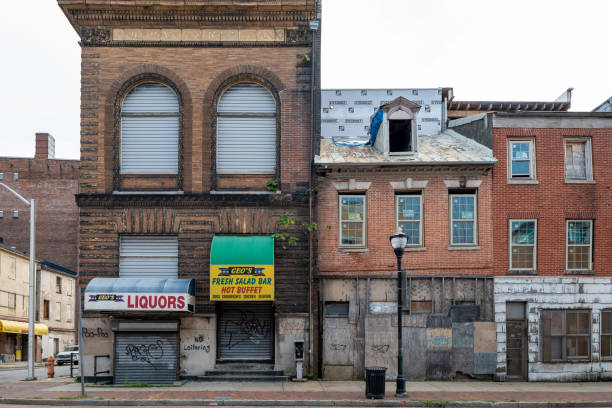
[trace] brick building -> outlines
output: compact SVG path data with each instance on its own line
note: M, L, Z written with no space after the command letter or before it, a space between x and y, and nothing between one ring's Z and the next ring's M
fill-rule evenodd
M355 379L364 377L364 366L387 366L387 378L395 378L397 371L397 295L396 260L388 238L400 228L409 237L402 263L405 270L403 342L405 378L410 379L453 379L459 374L491 376L495 373L495 326L493 320L493 218L491 170L496 161L490 149L446 128L446 107L453 90L439 89L322 90L320 153L315 159L317 171L317 221L319 225L317 264L322 315L320 335L322 376L331 379Z
M56 159L54 153L55 142L53 137L47 133L36 133L35 158L0 157L0 181L13 189L28 200L32 198L36 199L36 254L37 258L46 260L76 271L77 261L77 235L78 215L75 197L78 191L79 160ZM23 252L29 252L30 211L28 206L4 188L0 186L0 238L3 243Z
M609 161L611 154L612 114L571 112L555 113L522 112L506 113L499 112L450 122L449 127L468 136L475 133L487 138L499 163L493 169L493 207L495 298L495 320L497 324L497 379L521 378L536 381L551 380L562 381L609 379L612 369L612 297L610 293L612 270L608 248L612 235L609 225L612 213L609 207L611 175Z
M82 60L80 193L77 197L80 218L79 267L82 288L86 287L84 329L91 334L84 342L86 376L91 377L94 356L110 354L111 360L98 360L99 369L109 369L115 381L170 382L178 377L197 378L214 369L222 370L237 361L259 362L277 375L295 373L294 340L305 340L306 367L311 363L309 283L312 262L308 236L301 224L311 222L310 197L312 146L312 105L317 106L318 68L318 45L316 1L312 0L285 2L257 1L229 3L221 0L201 2L167 1L151 6L139 6L138 2L58 0L60 6L81 38ZM143 359L133 358L144 349L154 350Z

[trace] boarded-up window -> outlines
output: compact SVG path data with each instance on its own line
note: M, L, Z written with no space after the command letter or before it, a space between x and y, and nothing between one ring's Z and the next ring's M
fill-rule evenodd
M66 306L66 320L67 322L71 322L72 320L72 314L73 314L72 310L72 306L69 304L67 305Z
M601 357L605 359L612 359L612 310L606 310L602 312L601 319Z
M8 293L8 308L13 309L17 308L16 307L16 294L14 293Z
M565 177L569 180L591 180L590 147L590 140L586 139L567 139L565 142Z
M162 83L144 83L131 90L124 99L121 109L121 144L120 173L125 174L178 174L179 138L179 104L177 96L172 89Z
M590 311L586 310L543 310L541 316L542 340L542 360L545 362L550 362L580 360L588 360L590 357Z
M57 321L61 321L61 304L60 302L56 302L55 311L55 320Z
M413 300L411 303L411 313L432 313L432 301L420 300Z
M14 280L16 279L16 258L14 257L9 257L8 260L8 278Z
M220 99L217 108L217 174L274 174L276 166L277 125L276 116L276 101L269 91L260 85L253 83L239 83L226 90Z
M49 300L44 300L43 303L43 319L44 319L48 320L50 316L50 304Z

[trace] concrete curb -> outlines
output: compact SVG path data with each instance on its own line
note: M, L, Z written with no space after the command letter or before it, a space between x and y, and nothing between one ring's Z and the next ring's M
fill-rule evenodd
M36 399L0 398L0 404L9 405L38 405L61 406L80 406L84 405L91 406L308 406L331 407L411 407L482 408L584 408L612 406L612 401L540 402L531 402L527 401L513 402L465 401L446 401L434 400L425 402L421 400L414 401L410 400L270 400L209 399L188 399L148 400L144 399L126 400L91 399Z

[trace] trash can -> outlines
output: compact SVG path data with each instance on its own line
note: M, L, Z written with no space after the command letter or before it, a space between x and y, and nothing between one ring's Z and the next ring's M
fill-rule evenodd
M385 393L385 381L386 367L366 367L366 398L373 399L384 399Z

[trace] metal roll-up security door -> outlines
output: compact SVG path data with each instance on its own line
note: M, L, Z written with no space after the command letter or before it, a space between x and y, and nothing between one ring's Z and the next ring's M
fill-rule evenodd
M217 136L217 174L274 174L276 165L276 146L277 142L276 129L276 103L270 92L260 85L253 83L240 83L231 87L223 94L218 103Z
M122 278L178 278L178 238L175 236L122 236L120 242L120 253L119 276Z
M273 361L274 327L273 307L271 302L220 302L219 311L218 336L218 359L227 361L236 360Z
M172 89L162 83L145 83L136 87L124 98L121 109L121 158L120 170L121 174L178 174L179 138L179 116L180 112L178 98Z
M115 332L115 351L114 380L115 384L143 383L156 384L173 384L177 377L178 333L174 332L167 333L161 332L150 333L146 332Z

